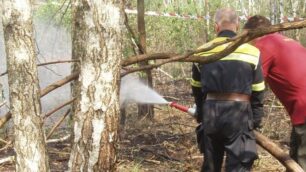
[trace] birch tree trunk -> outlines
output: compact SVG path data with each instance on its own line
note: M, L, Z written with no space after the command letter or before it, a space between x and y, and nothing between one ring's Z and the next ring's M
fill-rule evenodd
M298 5L299 5L299 1L297 0L291 0L292 9L293 17L294 19L300 16L297 16L297 12L299 8ZM295 37L295 39L300 42L301 41L300 37L301 33L299 32L302 30L298 29L300 30L296 30L294 31Z
M14 120L14 129L16 160L16 171L35 172L44 172L49 170L48 160L45 145L45 138L42 125L40 95L39 96L40 90L38 82L38 76L37 71L35 46L33 38L32 11L32 5L30 0L5 0L3 3L3 13L2 18L6 51L8 72L8 77L10 97L10 111Z
M76 84L79 88L80 93L77 96L77 102L74 115L74 138L69 163L69 171L113 171L115 167L116 157L116 148L119 110L119 93L120 65L122 54L122 41L123 19L122 1L114 0L75 0L72 2L73 14L73 55L80 58L80 73L79 80Z
M270 6L271 6L270 10L271 8L270 12L271 10L270 15L271 23L274 24L278 23L278 14L277 16L278 11L277 4L276 0L270 0Z
M246 19L248 17L248 13L245 7L243 2L245 1L239 0L243 14L245 17Z
M204 4L205 8L204 6L205 12L205 26L204 24L205 28L205 42L208 42L210 33L210 15L209 10L210 12L210 7L209 0L205 0L205 6Z
M285 14L284 7L284 0L280 0L279 3L280 18L280 22L283 23L284 21Z

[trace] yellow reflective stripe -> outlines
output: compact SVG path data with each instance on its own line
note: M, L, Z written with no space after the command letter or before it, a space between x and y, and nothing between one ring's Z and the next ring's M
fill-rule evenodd
M253 64L255 67L256 70L259 60L259 58L258 57L247 54L246 54L233 53L229 55L219 60L222 60L220 61L231 60L236 60L245 62Z
M258 58L259 58L260 52L257 48L249 44L246 43L241 45L232 53L248 54L246 55L254 56ZM214 54L224 50L229 44L230 43L227 43L216 47L213 49L209 51L197 53L196 55L199 56L206 56ZM199 49L205 48L210 46L214 43L224 41L222 40L228 39L225 37L219 37L203 45L198 48Z
M254 65L256 70L259 60L260 59L256 56L251 55L247 54L233 53L225 57L220 59L221 61L234 60L246 62ZM215 53L206 53L208 54L204 54L207 55L211 55Z
M195 87L202 87L201 82L199 81L193 80L195 79L191 79L191 80L190 84Z
M252 91L263 91L265 88L264 80L263 82L255 84L252 84Z
M260 53L260 51L255 47L249 44L243 44L237 48L234 52L237 53L247 54L259 57Z

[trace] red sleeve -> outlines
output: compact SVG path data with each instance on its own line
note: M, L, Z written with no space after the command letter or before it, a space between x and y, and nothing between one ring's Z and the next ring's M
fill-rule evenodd
M264 78L266 78L269 74L269 72L273 64L273 57L272 53L268 53L268 52L264 50L260 52L261 56L260 54L261 62L262 62L263 74Z

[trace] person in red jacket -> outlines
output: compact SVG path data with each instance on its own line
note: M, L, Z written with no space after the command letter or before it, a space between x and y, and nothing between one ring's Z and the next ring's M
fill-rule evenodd
M279 33L274 33L263 36L252 41L252 44L260 50L264 78L274 93L279 99L284 106L290 116L293 127L291 135L290 152L291 157L298 162L306 172L306 48L304 47L298 42L286 37ZM254 29L262 27L268 27L272 24L268 19L262 16L256 15L250 18L249 18L244 27L244 29Z

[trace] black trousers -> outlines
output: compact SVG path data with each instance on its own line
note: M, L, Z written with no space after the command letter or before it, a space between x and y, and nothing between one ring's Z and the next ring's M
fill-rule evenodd
M305 124L297 125L293 126L291 135L290 150L290 156L302 167L305 172L306 170L306 122Z
M253 123L251 107L248 102L227 101L207 100L203 107L203 134L202 147L204 151L204 162L201 171L206 172L221 172L224 154L226 154L225 165L225 172L249 172L253 164L254 160L258 158L257 154L255 138L253 131Z

